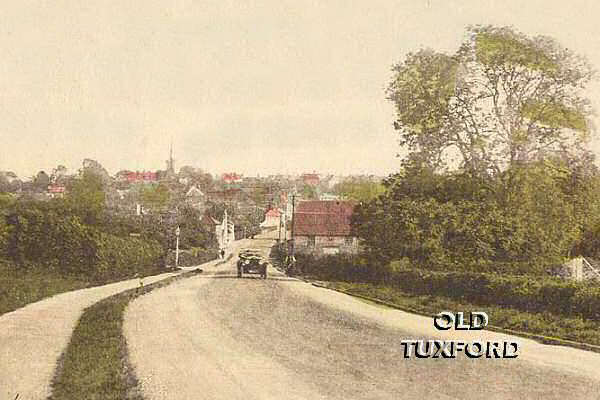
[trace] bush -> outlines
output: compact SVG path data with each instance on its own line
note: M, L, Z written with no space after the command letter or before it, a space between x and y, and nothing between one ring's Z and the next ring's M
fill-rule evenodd
M132 237L119 237L103 233L99 233L95 244L96 252L96 261L93 265L93 275L100 280L115 280L136 275L145 275L157 271L165 265L161 261L163 254L163 249L158 242Z
M297 262L296 268L298 272L304 275L315 276L327 280L343 280L352 282L381 281L383 278L383 271L375 266L369 264L365 258L349 255L328 255L320 258L310 255L304 255L300 254L296 256Z
M193 248L179 251L179 256L178 265L181 267L186 267L199 265L213 260L218 257L218 249L214 247L213 248L205 249L201 247L195 247ZM167 264L171 265L175 265L175 251L171 249L168 256L167 260Z
M417 295L429 295L442 296L461 301L483 305L495 305L535 313L548 312L559 315L578 317L594 320L600 320L600 287L590 283L578 283L560 278L505 275L490 273L462 271L431 271L408 267L405 262L394 262L385 269L368 264L361 258L337 255L318 258L303 256L298 259L303 274L326 280L383 284L398 288L404 292Z
M156 270L163 255L163 251L159 243L151 239L126 236L121 237L110 234L97 227L84 224L63 202L56 201L48 202L25 201L17 203L7 219L10 230L7 248L7 255L16 264L20 266L28 265L47 270L54 270L66 274L77 274L84 275L100 282L125 277Z

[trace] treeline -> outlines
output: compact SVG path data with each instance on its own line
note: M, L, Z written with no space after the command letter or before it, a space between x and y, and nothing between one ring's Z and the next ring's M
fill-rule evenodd
M180 226L180 244L182 249L193 251L196 259L207 260L216 257L217 252L213 233L200 223L200 212L188 206L181 207L177 213L165 212L136 216L106 207L104 188L101 176L85 170L73 184L66 197L43 200L0 194L0 258L24 274L34 270L43 270L52 273L83 277L91 283L102 283L130 277L153 274L164 270L170 250L174 248L175 227Z
M371 202L359 205L353 218L353 228L356 235L361 238L369 257L383 264L396 260L407 259L412 265L431 270L483 271L513 274L554 274L566 259L581 255L596 256L600 250L597 244L600 237L600 175L592 164L581 161L570 165L557 159L553 162L545 161L512 168L496 176L483 178L464 172L439 174L426 169L408 168L402 173L390 177L386 182L387 192Z

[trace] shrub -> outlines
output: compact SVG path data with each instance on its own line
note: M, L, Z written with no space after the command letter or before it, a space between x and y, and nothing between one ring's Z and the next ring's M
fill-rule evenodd
M496 305L531 312L548 312L559 315L579 317L586 319L600 320L600 287L590 283L578 283L560 278L505 275L490 273L462 271L431 271L408 267L406 262L394 262L384 269L368 265L362 258L343 256L328 256L319 259L305 256L299 258L303 273L320 279L352 282L381 283L398 288L404 292L419 295L429 295L442 296L462 301L483 305Z
M199 247L195 247L185 250L179 250L179 256L178 265L182 267L186 267L199 265L213 260L218 257L218 249L214 247L206 249ZM171 249L168 256L167 261L168 265L175 265L175 251Z

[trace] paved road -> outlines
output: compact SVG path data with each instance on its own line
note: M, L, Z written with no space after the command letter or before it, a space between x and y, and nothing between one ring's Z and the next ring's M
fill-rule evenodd
M600 355L571 349L547 346L523 340L523 354L516 359L495 360L459 358L453 359L404 359L400 343L401 339L456 338L471 340L475 337L451 331L443 336L433 328L431 319L371 305L346 295L320 288L272 272L269 280L235 278L234 264L230 262L151 293L134 301L126 312L125 331L131 357L147 399L465 399L600 399ZM505 336L492 333L479 333L478 339L492 339ZM271 243L265 240L254 240L266 247Z
M0 316L0 399L13 400L18 393L20 400L44 400L50 395L50 385L58 359L66 347L73 330L84 309L109 296L139 286L141 279L134 279L102 286L79 290L57 295ZM147 284L170 277L174 273L168 273L156 276L144 278L143 283Z

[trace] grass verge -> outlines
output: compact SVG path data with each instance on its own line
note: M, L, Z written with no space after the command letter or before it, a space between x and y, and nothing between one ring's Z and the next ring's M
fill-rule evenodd
M575 317L567 318L549 313L533 313L495 306L484 306L455 300L440 296L407 294L395 288L361 283L331 282L324 282L326 287L379 300L396 305L402 308L409 309L426 314L436 314L442 311L464 312L477 311L485 311L489 317L489 324L498 327L509 330L565 340L590 344L596 346L600 346L600 323L598 322Z
M85 310L74 331L67 348L61 357L52 384L52 394L48 400L82 400L89 399L118 400L139 400L143 399L139 389L137 380L128 359L127 348L123 332L124 311L130 301L157 288L165 286L176 280L195 274L189 272L145 286L120 293L107 298Z
M0 315L17 309L29 304L61 293L110 283L121 280L134 278L121 277L113 279L94 280L90 278L80 275L66 275L57 271L39 268L20 268L9 262L0 259ZM164 268L158 266L156 269L148 271L145 275L151 275L165 272Z

